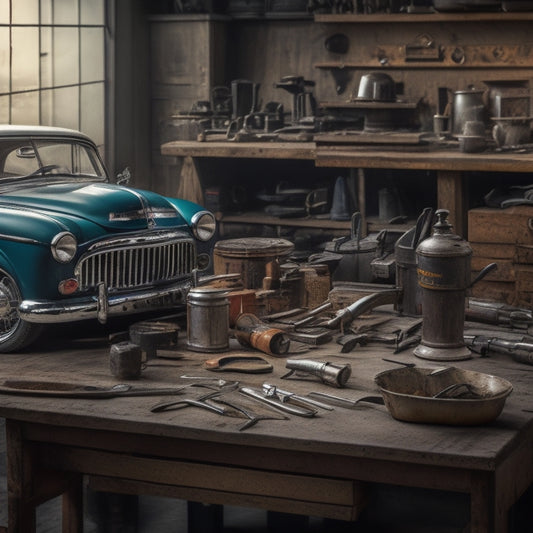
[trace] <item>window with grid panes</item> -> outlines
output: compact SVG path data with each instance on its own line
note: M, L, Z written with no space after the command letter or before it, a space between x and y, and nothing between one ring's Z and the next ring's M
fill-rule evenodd
M103 151L105 140L105 63L106 17L105 0L0 0L0 123L61 126L80 130L94 139Z

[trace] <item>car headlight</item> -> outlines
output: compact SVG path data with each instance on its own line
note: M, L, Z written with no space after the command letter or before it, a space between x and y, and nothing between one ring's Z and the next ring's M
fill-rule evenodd
M199 240L203 241L207 241L212 238L215 233L216 229L216 221L213 215L209 212L205 211L202 211L195 214L192 218L192 230L195 237Z
M61 232L54 237L51 244L51 251L55 260L61 263L67 263L72 260L76 253L77 249L77 241L75 236L69 232Z

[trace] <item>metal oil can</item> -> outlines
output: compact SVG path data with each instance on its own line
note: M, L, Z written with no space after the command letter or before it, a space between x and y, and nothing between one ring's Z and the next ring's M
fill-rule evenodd
M452 227L448 220L449 210L441 209L435 212L437 220L433 227L432 235L420 243L416 249L418 283L422 292L422 336L420 344L413 350L416 356L426 359L442 361L467 359L471 357L471 353L464 343L465 298L467 289L470 285L472 250L468 242L452 232Z

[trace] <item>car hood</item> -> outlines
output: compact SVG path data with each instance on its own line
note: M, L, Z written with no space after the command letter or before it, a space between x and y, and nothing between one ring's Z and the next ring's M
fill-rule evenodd
M186 221L172 204L164 197L159 194L107 183L92 183L90 184L50 184L23 189L0 196L0 204L18 206L25 209L32 208L48 215L64 216L88 220L108 229L129 231L152 227L172 227L185 225Z

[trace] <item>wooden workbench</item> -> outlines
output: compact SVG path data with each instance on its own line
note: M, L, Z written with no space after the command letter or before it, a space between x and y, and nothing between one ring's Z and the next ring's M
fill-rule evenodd
M215 140L202 142L196 141L172 141L161 145L161 154L171 156L201 158L297 159L314 161L316 167L352 168L357 169L373 168L436 171L438 206L450 210L450 220L458 233L466 237L467 233L467 211L468 207L465 189L464 172L488 172L527 173L533 170L533 153L499 152L488 150L481 153L462 153L457 146L452 147L439 144L395 146L365 145L322 144L313 142L236 142ZM364 190L364 183L360 183L360 190Z
M0 393L0 416L6 418L8 465L8 531L30 533L35 530L35 505L63 493L64 533L82 531L82 475L95 490L164 496L208 503L246 506L347 520L356 519L363 506L367 484L380 483L464 493L471 497L471 533L506 533L508 510L533 481L533 414L522 409L532 409L533 369L502 355L457 362L457 366L492 373L511 380L514 390L497 421L482 427L452 427L404 423L393 419L384 406L369 405L323 411L313 418L291 416L289 420L262 420L246 431L238 431L244 419L222 416L193 407L175 411L150 413L150 407L164 398L158 396L99 399L40 398ZM130 383L135 387L173 387L191 382L180 377L184 374L238 380L243 385L259 386L265 381L294 392L322 391L354 398L377 392L373 379L377 372L396 366L381 359L392 354L389 348L375 345L357 349L349 354L340 354L340 346L334 343L294 356L352 364L352 375L346 389L334 389L314 380L279 379L286 372L284 358L269 358L275 367L273 373L256 375L208 372L202 368L203 362L214 355L179 350L184 358L170 361L158 358L150 361L140 380ZM62 340L58 337L52 348L41 343L39 351L1 356L0 365L2 380L13 378L76 382L91 385L112 385L118 382L109 374L109 349L106 338ZM417 359L407 351L393 357L433 368L443 365Z

